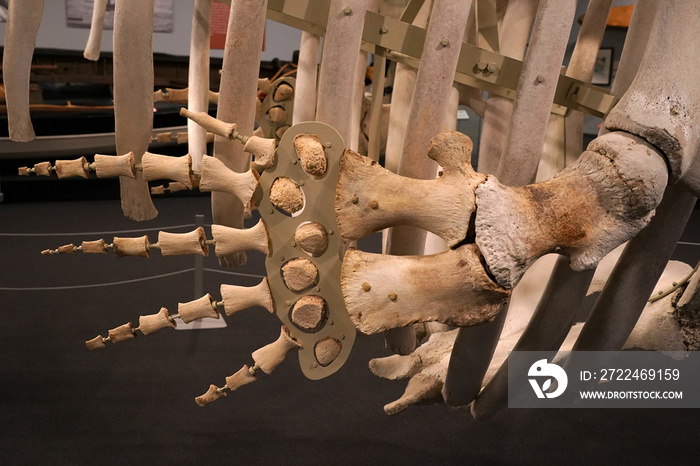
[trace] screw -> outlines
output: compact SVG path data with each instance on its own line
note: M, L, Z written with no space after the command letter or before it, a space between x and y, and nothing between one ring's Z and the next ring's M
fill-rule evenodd
M350 6L345 6L345 9L344 7L343 12L347 15L351 14L352 12L352 10Z
M378 202L374 200L370 202L369 205L371 209L376 210L378 209Z
M479 60L476 65L477 69L480 71L484 71L487 67L487 63L483 60Z
M285 257L284 256L280 256L280 261L284 261L285 259Z
M341 335L340 338L342 340L346 339L345 338L345 335Z
M388 29L385 27L381 27L380 31L379 32L380 34L384 34L388 33Z
M493 73L497 70L497 67L495 63L492 62L488 64L487 69L488 72Z
M323 145L327 148L331 148L332 146L333 145L329 142L327 142Z
M320 292L320 287L316 287L315 290L316 292Z
M270 209L269 212L269 214L274 214L274 209Z
M680 109L676 106L673 106L670 110L671 115L677 116L680 112Z
M358 196L354 195L353 196L351 200L351 201L353 204L357 204L359 200Z
M442 39L441 44L443 47L447 47L450 43L448 39L447 38L443 38L445 39Z
M332 230L328 230L329 235L333 235L334 233L335 232L331 229Z
M299 187L300 186L304 186L304 184L305 184L303 180L302 180L298 182Z
M285 305L288 306L292 305L291 304L291 303L288 299L286 302L285 300Z
M297 247L297 243L295 242L293 242L291 243L292 247Z
M396 293L392 292L388 294L388 296L391 301L395 301L397 298L397 297Z
M332 325L330 326L334 325L334 321L330 320L332 321L329 321L329 325Z
M292 164L296 165L298 163L296 159L293 159L292 162Z
M317 368L318 366L318 364L317 363L313 363L312 366L313 368Z
M543 83L545 81L545 77L543 75L539 75L536 77L536 81L539 83Z
M371 285L369 283L365 282L362 285L362 287L363 291L368 292L371 290Z

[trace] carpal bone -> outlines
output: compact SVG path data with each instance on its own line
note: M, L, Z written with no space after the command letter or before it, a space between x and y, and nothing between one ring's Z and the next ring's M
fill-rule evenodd
M654 147L637 137L623 133L609 133L593 141L575 164L547 182L521 187L505 187L492 177L476 189L476 241L491 272L502 286L509 288L516 284L522 274L535 259L548 252L557 252L568 257L573 269L579 271L593 267L611 250L633 237L648 223L663 195L668 176L665 162Z
M240 229L214 224L212 226L212 234L216 243L215 250L217 256L224 256L239 252L250 250L256 250L267 255L269 251L268 237L265 225L261 219L255 226L249 229Z
M248 205L258 184L257 177L250 169L246 172L242 173L235 172L227 168L220 160L210 156L203 156L202 161L202 174L199 186L201 191L212 191L229 193L237 197L243 205Z
M276 341L261 348L252 353L252 357L257 365L264 373L269 374L284 361L287 354L294 349L302 348L301 344L292 338L287 328L282 326L279 338Z
M264 307L269 313L274 313L274 307L271 293L267 277L264 277L258 285L251 287L222 284L220 290L225 310L227 316L242 310L257 306Z
M321 296L309 295L302 297L293 304L290 316L293 323L302 330L309 332L315 332L325 323L327 315L327 305L325 301Z
M273 100L276 102L280 102L285 101L290 98L294 91L292 87L288 84L282 82L276 89L273 95Z
M172 157L146 152L143 156L142 160L143 176L146 181L159 180L170 180L179 182L184 184L188 189L192 189L196 182L193 178L192 173L192 159L189 154L179 157Z
M322 366L327 366L333 362L338 356L342 350L342 343L338 340L329 337L318 341L314 348L314 354L318 363Z
M419 322L435 321L458 326L471 326L490 321L501 311L511 293L490 279L481 262L481 256L475 244L467 244L456 249L429 256L389 256L350 250L344 256L341 275L341 290L351 319L360 332L370 334ZM441 300L434 300L433 295L441 296Z
M268 110L267 114L269 118L272 123L279 123L283 122L287 120L287 115L286 110L281 107L274 106Z
M269 196L270 202L276 207L288 214L292 215L301 210L304 206L304 196L302 191L298 184L290 178L280 177L273 182Z
M307 259L301 259L297 258L290 261L283 265L281 269L283 280L288 289L296 292L303 291L316 285L318 281L318 269L314 263Z
M113 245L115 253L117 257L130 256L139 256L149 258L150 256L149 240L147 235L136 238L131 238L113 237Z
M74 160L57 160L55 166L55 170L58 177L61 178L77 177L88 178L89 171L88 164L85 157L81 157Z
M3 63L3 79L7 109L9 137L12 141L27 142L36 139L30 116L29 90L32 59L44 8L44 0L10 1L8 8L7 26L5 33Z
M293 144L300 161L302 169L307 173L315 177L319 178L325 175L328 162L324 147L318 136L311 134L299 134L294 139Z
M123 176L132 178L136 178L136 172L134 168L135 160L133 152L128 152L127 154L114 156L97 154L94 157L93 167L96 173L99 178L106 178Z
M97 61L100 55L102 36L107 0L94 0L93 7L92 16L89 37L83 54L84 58L93 61Z
M296 230L294 236L294 242L305 252L315 257L321 256L327 250L329 242L329 237L327 229L319 223L315 222L310 222L299 226Z
M471 140L467 136L457 132L444 132L434 137L429 148L428 156L439 163L445 171L440 178L431 180L418 180L394 174L367 158L346 149L341 162L341 172L336 190L336 215L341 234L345 240L355 240L394 225L410 225L430 231L441 237L450 246L455 246L465 239L475 207L474 189L487 178L473 171L469 162L472 146Z
M200 319L208 317L218 319L219 315L215 307L216 302L208 292L206 295L198 299L185 303L178 303L178 316L184 323L188 323L194 320Z
M206 236L203 227L199 227L191 232L183 233L172 233L160 231L158 235L158 245L163 256L186 255L194 254L208 256L208 247L206 243Z

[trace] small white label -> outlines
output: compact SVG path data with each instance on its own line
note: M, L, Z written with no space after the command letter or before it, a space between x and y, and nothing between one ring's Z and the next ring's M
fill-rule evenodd
M470 119L468 113L465 109L458 109L457 116L457 120L468 120Z

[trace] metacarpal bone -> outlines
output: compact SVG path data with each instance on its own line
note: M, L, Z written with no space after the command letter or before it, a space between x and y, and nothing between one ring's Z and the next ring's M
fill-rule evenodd
M441 133L431 140L428 156L439 163L445 171L440 178L431 180L419 180L400 176L393 173L367 158L346 149L341 162L341 172L336 191L336 211L339 228L344 239L355 240L393 225L410 225L430 231L444 239L449 246L454 246L465 239L475 206L474 191L487 177L473 171L469 162L473 142L465 135L452 131Z
M212 234L216 243L215 250L217 256L223 256L239 252L250 250L256 250L268 255L269 249L268 236L264 222L261 219L255 226L249 229L238 229L215 224L212 225Z
M210 156L203 156L202 161L202 175L199 187L201 191L212 191L227 192L237 197L243 205L248 205L258 184L257 177L252 170L242 173L235 172L227 168L222 161Z
M356 250L349 250L344 257L341 274L341 289L351 320L362 333L370 334L419 322L435 321L458 326L472 326L492 320L502 309L511 293L492 280L484 269L478 249L475 244L467 244L456 249L429 256L392 256L367 253Z
M294 349L301 348L301 344L292 338L287 328L282 325L280 336L276 341L261 348L251 354L256 364L264 373L269 374L280 364L282 363L288 353Z
M149 181L154 180L169 180L181 182L190 190L193 186L193 182L191 169L192 165L192 160L189 154L179 157L173 157L145 152L142 159L143 176L145 180Z
M510 288L516 285L522 274L538 257L551 252L557 252L569 258L572 269L579 271L594 267L608 252L636 235L651 219L667 185L668 175L665 161L655 148L641 139L626 133L609 133L592 141L576 163L549 181L521 187L506 187L490 176L476 191L477 214L475 222L477 243L491 272L502 286Z
M267 277L264 277L258 285L251 287L222 284L220 290L225 310L226 315L230 315L241 310L257 306L267 309L270 313L274 312L272 297Z
M88 168L88 164L84 156L73 160L57 160L55 166L56 173L59 178L79 177L88 178L89 169Z
M178 303L178 316L185 324L195 320L207 317L218 319L219 315L215 307L215 301L208 292L206 295L198 299L185 303Z

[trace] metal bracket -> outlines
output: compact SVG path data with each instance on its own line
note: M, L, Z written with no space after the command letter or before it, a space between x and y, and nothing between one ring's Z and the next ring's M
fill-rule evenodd
M302 371L307 378L314 380L325 378L340 369L348 358L355 340L356 330L347 313L340 288L340 272L345 248L337 227L334 207L335 191L340 169L340 160L346 145L336 130L327 124L315 122L304 122L291 127L283 136L278 147L275 164L262 174L259 181L264 194L258 208L267 228L270 244L270 252L266 260L266 268L276 314L290 331L292 337L304 346L299 350L299 361ZM293 142L298 134L316 134L324 145L328 163L328 171L322 179L316 179L304 172L300 166ZM303 295L321 296L326 301L328 313L325 325L313 334L298 329L290 318L290 308ZM306 200L303 210L291 217L280 212L270 203L269 195L272 184L279 177L290 178L300 185ZM281 272L282 265L294 258L308 259L315 264L319 272L318 286L299 293L290 291L284 283ZM317 222L323 225L329 233L329 244L325 253L318 257L311 257L293 243L294 234L299 226L307 222ZM316 359L314 348L318 342L329 337L338 341L342 346L340 354L333 362L324 367Z

